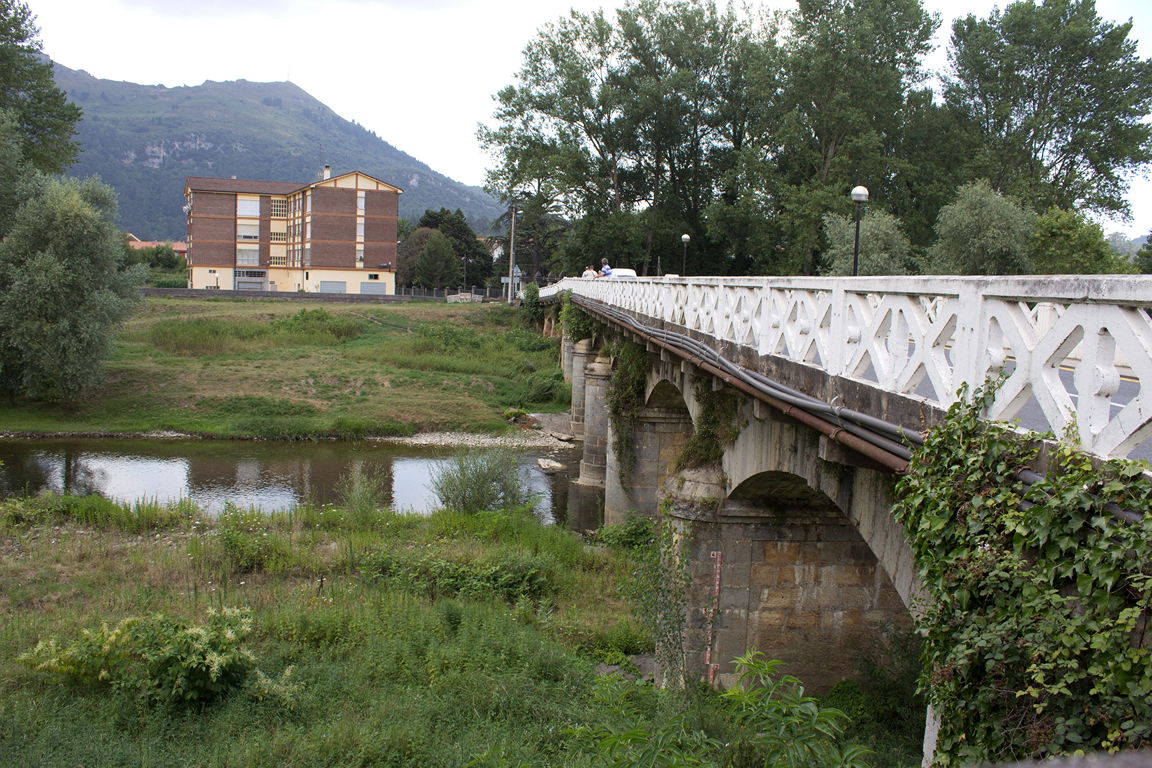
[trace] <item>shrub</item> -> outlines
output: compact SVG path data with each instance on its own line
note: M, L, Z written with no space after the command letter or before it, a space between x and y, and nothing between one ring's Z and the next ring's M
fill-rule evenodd
M539 287L536 283L526 283L523 288L523 292L522 307L530 322L534 323L538 323L543 319L544 313L544 309L540 302Z
M380 552L367 555L362 561L362 570L372 576L386 580L393 586L428 595L432 600L441 597L496 598L512 603L522 600L538 600L553 596L559 591L558 572L555 560L551 556L539 554L505 553L483 561L456 560L435 556L420 556L402 552Z
M651 546L654 544L653 519L637 515L629 516L623 523L602 526L595 534L595 540L615 549L622 550L633 550Z
M175 706L203 705L223 696L243 684L254 665L254 655L242 645L253 627L247 610L225 608L218 611L209 608L205 625L191 626L163 614L125 619L111 629L106 623L96 630L85 630L79 640L62 648L55 639L40 642L19 660L37 670L58 675L75 684L131 690L150 702Z
M433 470L431 484L433 490L443 507L462 512L472 512L519 507L525 505L530 499L526 479L519 467L516 453L504 450L471 451L455 457Z

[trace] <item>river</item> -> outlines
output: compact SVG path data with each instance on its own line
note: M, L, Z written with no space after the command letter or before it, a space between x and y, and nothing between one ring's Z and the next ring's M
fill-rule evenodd
M274 512L305 503L323 504L336 501L335 482L354 468L379 473L385 481L383 503L398 511L427 513L439 505L430 485L432 473L464 448L426 447L375 442L336 442L304 443L191 440L41 439L33 440L0 440L0 495L31 494L46 490L80 494L97 493L118 501L190 499L210 515L217 515L227 502ZM569 520L589 513L569 510L569 466L578 470L579 457L575 452L536 449L519 452L519 467L536 501L537 514L545 521L594 528L595 520ZM545 474L536 463L539 457L551 458L565 465L561 471Z

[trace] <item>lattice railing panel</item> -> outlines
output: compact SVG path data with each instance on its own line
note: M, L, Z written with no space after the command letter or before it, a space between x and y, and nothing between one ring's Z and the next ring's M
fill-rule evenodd
M979 385L990 375L1001 373L1006 377L988 415L1008 420L1034 410L1055 432L1072 432L1084 448L1100 455L1125 455L1152 435L1152 276L1038 276L997 278L886 277L882 278L705 278L567 279L540 292L545 299L563 289L656 321L668 322L713 339L745 346L762 355L773 355L943 407L952 403L961 384Z

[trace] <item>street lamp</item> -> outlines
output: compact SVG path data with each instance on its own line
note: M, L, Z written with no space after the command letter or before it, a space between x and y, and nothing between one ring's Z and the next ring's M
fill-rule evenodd
M858 268L861 212L862 204L868 201L869 195L868 189L864 186L858 185L851 190L850 196L855 205L855 232L853 256L853 265L852 276L858 276Z
M686 258L687 248L691 238L689 234L686 233L681 236L681 240L683 245L682 260L682 266L681 275L686 277Z
M515 263L514 253L516 217L519 212L517 209L517 196L513 195L511 210L511 224L508 255L509 261L508 284L508 303L510 306L513 302L513 271Z

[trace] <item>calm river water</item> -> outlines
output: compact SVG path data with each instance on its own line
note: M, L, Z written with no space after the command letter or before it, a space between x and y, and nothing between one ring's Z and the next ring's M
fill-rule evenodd
M211 514L219 514L226 502L275 512L302 503L335 502L334 484L354 466L381 473L387 482L384 502L398 511L427 512L439 505L429 486L432 471L464 448L429 448L373 443L294 443L227 441L69 439L65 440L0 440L0 495L33 493L49 490L81 494L96 492L113 499L130 502L140 498L167 501L187 497ZM568 524L568 471L544 474L535 461L544 455L578 469L579 456L574 453L559 454L525 451L520 457L520 467L537 498L537 513L545 520Z

